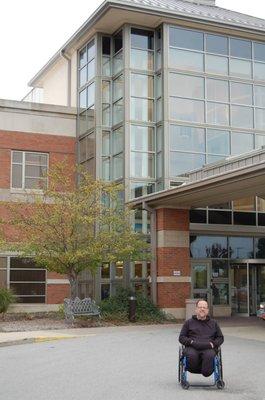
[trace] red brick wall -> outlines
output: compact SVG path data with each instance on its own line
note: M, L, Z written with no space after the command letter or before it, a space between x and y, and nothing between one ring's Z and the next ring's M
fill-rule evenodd
M51 166L55 163L62 161L67 158L69 164L74 165L76 161L75 150L75 138L64 136L18 132L6 131L0 130L0 153L1 165L0 184L0 188L4 188L6 189L10 188L11 157L11 150L32 151L49 153L49 165Z
M73 137L64 136L22 132L6 131L0 130L0 156L1 162L0 185L0 189L10 189L11 183L11 151L16 150L25 151L44 152L49 154L49 167L51 167L55 164L66 159L69 167L74 166L76 162L75 147L76 139ZM47 296L46 303L51 304L59 304L63 302L64 298L69 297L70 289L69 284L49 284L47 287ZM10 238L10 240L17 240L17 234L13 227L7 226L6 225L5 230ZM49 279L65 279L65 276L55 273L48 272L47 277ZM0 204L0 217L4 217L6 219L8 211L7 211L4 203Z
M159 231L160 230L167 230L188 231L189 229L189 210L185 210L169 209L163 208L165 209L158 209L156 214L157 218L157 223L156 221L157 228L155 228Z
M161 308L185 308L185 299L190 298L190 283L158 283L157 292L157 296L158 306Z
M70 285L66 284L49 284L51 285L47 285L47 294L46 303L49 304L62 304L65 298L69 298L70 292Z
M188 248L169 248L165 247L163 248L157 248L157 270L158 276L173 276L173 270L177 270L181 271L182 276L190 276L190 256Z

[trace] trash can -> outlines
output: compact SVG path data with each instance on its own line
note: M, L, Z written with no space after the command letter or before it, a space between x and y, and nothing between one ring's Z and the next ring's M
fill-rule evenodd
M196 303L198 299L187 299L185 300L186 308L186 320L190 318L195 314L196 304Z
M136 320L136 297L134 296L130 296L129 299L129 321L131 322L135 322Z

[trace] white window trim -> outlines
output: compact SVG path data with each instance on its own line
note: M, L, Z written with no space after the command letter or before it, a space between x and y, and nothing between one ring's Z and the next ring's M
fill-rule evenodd
M26 153L30 153L43 155L47 156L47 170L49 170L49 153L47 152L41 152L33 151L27 150L29 151L15 150L11 150L11 165L10 172L11 170L10 177L10 189L11 193L23 193L28 194L32 193L35 194L39 194L43 193L43 189L33 189L25 188L25 157ZM13 164L17 164L22 165L22 188L13 187L13 181L12 183L13 175ZM18 152L22 153L22 164L20 163L13 163L13 154L14 152ZM47 185L48 183L48 177L47 179Z

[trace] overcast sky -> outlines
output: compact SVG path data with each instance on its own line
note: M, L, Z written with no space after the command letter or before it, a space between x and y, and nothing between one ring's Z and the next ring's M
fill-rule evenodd
M1 53L0 64L0 98L19 100L31 89L26 84L97 8L104 0L77 0L69 2L61 0L9 0L2 2L0 13L0 49ZM265 19L265 3L261 0L241 1L243 0L216 0L216 5Z

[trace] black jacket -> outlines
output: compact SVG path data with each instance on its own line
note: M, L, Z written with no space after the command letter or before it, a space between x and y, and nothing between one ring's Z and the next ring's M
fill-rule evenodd
M214 344L214 348L217 348L223 343L224 339L222 332L219 326L215 320L211 319L207 316L205 320L199 320L195 314L194 316L185 322L181 330L179 337L179 342L185 346L189 346L193 347L197 350L203 350L212 348L210 342Z

